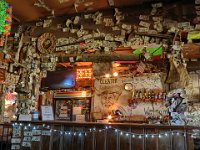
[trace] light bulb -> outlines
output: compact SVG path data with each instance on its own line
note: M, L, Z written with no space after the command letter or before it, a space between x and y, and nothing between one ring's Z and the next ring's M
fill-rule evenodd
M117 71L116 73L115 71L113 74L114 77L117 77L118 75Z
M110 74L106 74L105 77L108 78L110 77Z
M109 120L113 119L112 118L111 114L110 116L109 114L107 118L109 119L107 120Z

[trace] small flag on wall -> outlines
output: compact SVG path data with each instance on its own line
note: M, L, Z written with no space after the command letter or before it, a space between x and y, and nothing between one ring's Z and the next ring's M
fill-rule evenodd
M140 62L137 69L137 72L141 73L145 73L144 72L146 65L142 62Z

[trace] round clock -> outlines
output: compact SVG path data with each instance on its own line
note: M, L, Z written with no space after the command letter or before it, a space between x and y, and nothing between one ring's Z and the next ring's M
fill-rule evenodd
M133 85L130 83L126 83L124 87L125 90L129 91L133 89Z

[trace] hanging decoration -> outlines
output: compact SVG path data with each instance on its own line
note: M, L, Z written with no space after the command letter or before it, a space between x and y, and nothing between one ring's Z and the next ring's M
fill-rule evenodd
M10 5L4 1L0 1L0 35L2 34L6 36L9 36L10 35L12 20L12 6Z

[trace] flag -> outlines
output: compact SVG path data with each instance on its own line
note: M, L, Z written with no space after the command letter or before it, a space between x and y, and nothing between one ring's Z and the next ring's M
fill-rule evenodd
M141 73L145 73L144 72L146 65L142 62L140 62L137 69L137 72Z

